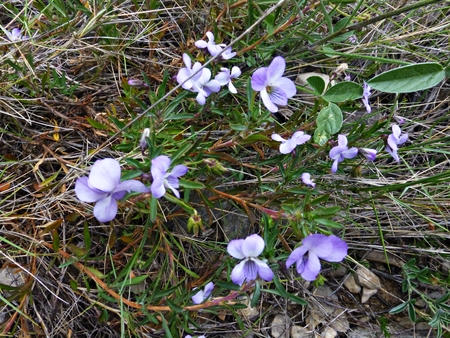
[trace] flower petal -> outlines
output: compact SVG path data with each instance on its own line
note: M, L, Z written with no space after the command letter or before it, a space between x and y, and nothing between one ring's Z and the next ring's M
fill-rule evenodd
M259 270L258 266L254 260L250 259L246 260L244 260L243 273L244 277L247 282L255 280L258 276L258 270Z
M243 283L246 278L246 276L244 272L244 268L246 261L244 260L241 262L233 268L231 275L231 279L235 284L242 285Z
M278 106L286 106L288 101L286 94L283 89L283 88L273 86L271 87L270 88L269 96L272 103L273 103Z
M294 96L297 92L296 87L293 81L288 78L284 77L282 77L274 82L272 85L273 87L277 87L281 88L284 92L287 98L290 98Z
M254 259L254 262L257 264L258 268L258 274L260 277L261 278L266 281L271 281L273 278L273 272L268 265L263 261L258 259Z
M231 240L228 245L227 248L227 252L233 257L239 259L243 259L246 257L242 251L242 246L244 242L244 239L237 239L235 240Z
M279 56L276 56L272 61L268 68L267 75L267 81L269 85L273 85L274 82L280 78L281 78L285 70L285 61L283 57Z
M339 159L337 159L339 158L335 159L332 165L331 170L331 171L333 174L336 173L336 172L338 168Z
M319 257L325 257L331 254L332 250L332 244L328 236L321 234L311 234L303 239L302 244L306 245L310 248L309 252L313 252Z
M151 191L152 195L156 198L160 198L161 197L165 194L166 190L166 189L164 186L164 179L163 177L159 177L156 179L154 179L151 185Z
M256 257L258 256L263 252L265 245L263 238L257 234L253 234L245 238L241 248L242 252L245 256L246 257Z
M311 179L311 175L309 173L305 172L306 173L303 173L301 177L302 181L304 184L309 186L314 187L316 186L316 182L315 184Z
M349 149L343 152L342 151L342 156L347 159L351 159L357 156L358 152L358 148L354 147L353 147Z
M338 136L338 145L341 146L347 146L348 141L346 136L341 134L339 135Z
M273 140L284 143L288 142L289 141L283 138L278 134L275 133L271 135L272 140Z
M125 191L129 192L133 191L134 192L138 192L145 193L149 192L149 189L142 182L135 180L127 180L122 182L118 185L114 191L115 192Z
M341 262L346 256L348 252L348 246L346 242L339 238L333 235L332 235L330 236L329 237L329 241L332 247L332 250L330 254L326 256L319 256L320 258L329 262Z
M153 177L154 181L165 176L169 167L171 163L171 161L169 157L164 155L160 155L152 160L151 173Z
M90 187L106 192L111 192L120 184L120 180L121 170L120 165L118 161L110 158L105 158L107 159L97 160L92 167L89 176L88 183Z
M77 197L80 201L87 202L96 202L101 199L107 196L108 194L109 193L98 191L100 190L92 189L88 184L88 177L85 176L83 177L78 178L75 184L75 189L74 189Z
M298 263L302 261L305 254L309 249L309 246L307 245L301 244L303 245L299 247L292 251L288 258L286 262L286 267L288 268L295 263L300 264Z
M212 292L214 288L214 284L215 283L211 282L207 284L204 289L204 297L207 298L209 297Z
M280 153L284 154L288 154L292 152L295 148L296 145L291 142L284 142L286 143L282 143L279 148Z
M176 165L172 170L170 176L179 177L185 175L188 171L188 167L187 167L183 165Z
M299 272L304 279L308 281L314 281L317 277L317 276L320 272L321 266L319 258L313 253L310 252L304 267L301 272Z
M189 70L191 70L192 66L192 62L189 55L187 53L183 53L183 57L182 55L183 61L184 63Z
M278 107L272 102L270 97L265 88L264 88L260 91L260 95L261 97L263 102L267 109L273 113L278 112Z
M251 83L252 89L259 92L260 91L264 89L267 85L267 67L263 67L258 69L253 73L251 80Z
M110 221L115 218L118 209L117 202L112 196L108 196L98 201L94 207L93 213L96 219L101 222L106 222Z
M338 159L344 151L348 150L348 147L346 146L336 146L332 148L329 153L329 157L334 160Z
M201 289L198 293L191 297L191 301L192 300L194 304L199 304L203 302L205 298L204 295L204 293Z

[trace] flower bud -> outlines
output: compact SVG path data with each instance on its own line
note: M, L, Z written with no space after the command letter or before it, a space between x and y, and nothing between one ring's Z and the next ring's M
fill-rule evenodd
M197 211L194 211L194 213L189 219L187 223L187 231L194 234L194 236L198 236L199 232L199 229L203 231L204 229L202 222L201 216L197 214Z
M127 81L128 85L132 87L138 88L143 87L147 87L147 85L144 81L135 79L131 79Z
M147 136L148 138L150 134L150 130L149 128L145 128L140 139L139 146L140 144L142 154L144 154L145 149L148 147L147 140Z
M363 148L358 148L360 154L364 156L367 160L372 161L374 161L376 158L377 151L375 149Z
M203 160L206 165L207 170L210 174L215 175L221 176L223 173L228 171L220 162L214 159L205 159Z

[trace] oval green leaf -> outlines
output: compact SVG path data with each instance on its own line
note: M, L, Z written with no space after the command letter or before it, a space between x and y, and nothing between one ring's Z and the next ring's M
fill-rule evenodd
M314 142L319 145L322 146L330 139L330 135L327 132L320 128L317 128L314 133Z
M348 100L355 100L361 98L363 94L363 88L358 84L354 82L346 81L347 82L342 82L335 85L330 88L323 96L324 99L330 102L334 102L336 103L340 102L344 102Z
M342 112L338 106L334 103L330 103L328 107L323 108L319 113L316 121L318 128L323 130L331 135L337 133L341 129L343 121L343 117Z
M423 90L433 87L442 81L445 76L445 72L442 66L437 63L422 63L405 66L385 72L375 77L367 82L372 88L383 92L392 93L405 93Z

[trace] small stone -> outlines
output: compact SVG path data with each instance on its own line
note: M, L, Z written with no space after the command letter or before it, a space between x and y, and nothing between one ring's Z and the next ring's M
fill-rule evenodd
M364 286L361 298L361 303L366 303L369 299L370 297L377 293L378 290L376 289L369 289L365 287Z
M324 331L321 336L323 338L335 338L337 336L337 332L332 328L330 327L326 327Z
M415 325L415 329L418 331L426 331L430 330L430 325L426 322L420 322L416 324Z
M242 300L242 303L246 305L248 307L243 309L238 310L238 314L242 317L249 321L257 317L259 317L260 313L259 312L255 307L251 307L251 302L250 300L253 295L253 294L249 297L245 296L245 299Z
M361 286L357 284L353 275L351 273L344 281L344 283L343 283L347 290L351 292L351 293L358 294L361 290Z
M313 336L313 335L307 328L300 326L294 325L291 329L291 333L290 331L291 336L289 337L294 338L312 338Z
M364 267L361 266L357 269L356 274L356 280L358 284L366 288L371 289L379 289L381 286L380 279L372 272L368 269Z
M286 336L286 316L285 316L281 314L277 314L273 319L271 325L271 334L273 338L287 337Z

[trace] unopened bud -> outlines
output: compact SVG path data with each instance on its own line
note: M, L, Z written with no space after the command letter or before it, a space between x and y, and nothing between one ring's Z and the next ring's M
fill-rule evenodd
M203 160L209 173L212 173L210 174L221 176L223 173L228 171L220 162L214 159L205 159Z
M142 154L144 154L145 149L148 147L147 138L148 138L150 134L150 130L149 128L145 128L142 134L139 144L140 145Z
M143 87L147 87L147 85L144 81L135 79L131 79L127 81L128 85L130 85L132 87L137 87L135 88Z
M198 236L199 232L199 230L204 230L201 217L200 214L199 216L195 210L194 213L189 219L187 223L187 231L194 234L194 236Z

